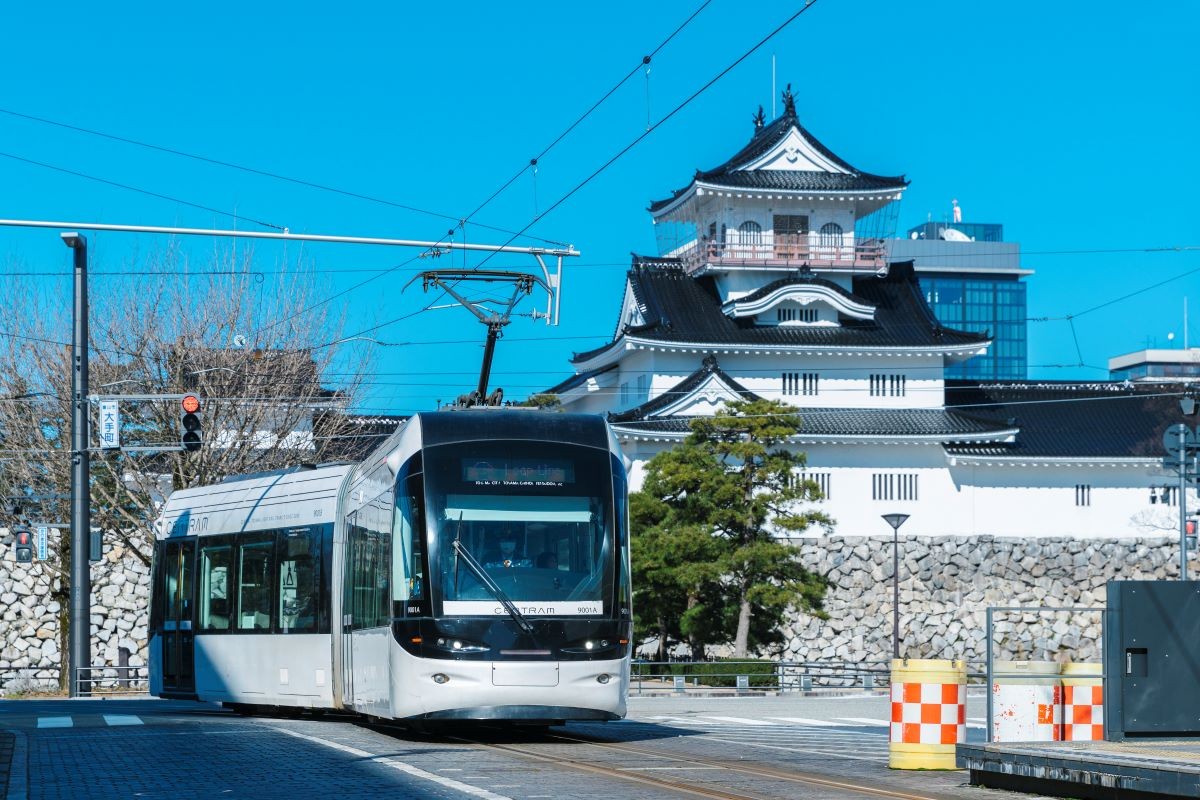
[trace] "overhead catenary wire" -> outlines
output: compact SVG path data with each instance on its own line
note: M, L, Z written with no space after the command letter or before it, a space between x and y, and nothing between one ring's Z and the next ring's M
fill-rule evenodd
M583 188L652 133L689 105L698 97L792 23L795 20L815 6L818 0L806 0L803 6L688 97L626 145L599 167L543 211L539 213L513 237L523 234ZM484 265L492 256L488 255L477 264L476 269Z
M23 113L10 109L0 108L0 113L93 136L149 149L194 160L332 193L457 222L459 217L381 198L264 170L233 162L209 157L177 149L46 118ZM509 235L512 231L480 223L474 223L481 227ZM529 236L537 240L560 245L564 243L535 236ZM52 169L60 169L54 166L10 156Z
M635 66L547 145L464 218L464 223L478 213L508 188L528 170L536 172L538 164L562 141L626 83L643 68L647 67L653 58L664 48L710 4L712 0L705 0L694 11L653 50L647 55L641 58ZM536 186L535 188L535 207L536 205Z
M233 212L226 211L176 197L103 178L76 170L0 151L0 156L21 162L41 167L134 192L228 217L233 219L247 221L262 227L283 231L285 227Z

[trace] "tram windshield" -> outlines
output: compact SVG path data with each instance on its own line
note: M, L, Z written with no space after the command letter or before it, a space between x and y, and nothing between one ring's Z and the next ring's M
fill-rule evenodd
M612 483L607 451L545 443L483 441L430 448L426 453L426 490L434 528L430 559L435 566L434 602L444 616L504 616L510 613L500 597L506 597L524 617L555 615L599 616L611 611L614 568ZM467 559L471 557L491 581L485 581Z

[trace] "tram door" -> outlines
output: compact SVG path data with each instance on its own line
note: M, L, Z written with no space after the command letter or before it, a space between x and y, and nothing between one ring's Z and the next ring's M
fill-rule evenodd
M358 511L353 511L346 518L346 540L344 550L343 576L342 627L342 700L344 708L352 709L354 702L353 669L353 640L352 636L353 624L353 574L354 556L352 532L357 524Z
M167 542L165 546L162 572L164 605L162 651L163 688L165 692L183 693L195 693L194 656L194 632L193 575L195 548L195 541Z

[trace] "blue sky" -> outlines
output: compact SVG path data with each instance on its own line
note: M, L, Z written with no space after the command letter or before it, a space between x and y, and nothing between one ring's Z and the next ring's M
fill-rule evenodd
M775 56L778 88L791 81L802 121L823 142L860 169L911 179L900 213L900 229L946 214L957 197L968 221L999 222L1028 255L1030 317L1064 317L1200 267L1200 251L1140 252L1150 248L1200 246L1196 208L1200 82L1191 54L1200 13L1196 4L892 2L819 0L808 11L530 230L540 237L573 243L583 256L567 262L561 326L517 318L498 347L493 382L516 398L566 377L570 353L600 344L612 334L630 251L654 252L654 234L645 207L745 145L758 103L771 112L771 59ZM479 205L633 68L702 3L353 4L331 17L327 4L205 4L202 10L156 4L20 6L8 10L0 37L1 109L46 118L274 172L460 218ZM451 221L91 137L0 113L0 217L213 227L233 227L231 218L17 161L9 156L41 161L245 217L300 231L438 240ZM517 231L759 41L803 4L712 1L653 60L545 157L467 224L468 240L501 243L509 237L479 224ZM1192 295L1191 340L1200 345L1200 272L1076 318L1078 354L1066 321L1030 322L1030 377L1100 379L1108 357L1152 344L1180 346L1184 294ZM474 386L484 329L461 308L422 312L371 334L384 342L470 342L377 347L378 372L359 408L395 414L428 408ZM432 300L416 287L400 292L421 261L334 301L352 333L418 311ZM330 245L306 249L329 295L371 275L340 270L386 269L416 255L416 251ZM70 261L55 232L0 229L0 266L62 272ZM94 270L118 268L130 254L162 246L153 236L93 235ZM261 264L273 267L283 248L260 243ZM529 268L529 260L496 257L488 266ZM46 277L47 290L70 291L65 278ZM187 242L202 253L211 242Z

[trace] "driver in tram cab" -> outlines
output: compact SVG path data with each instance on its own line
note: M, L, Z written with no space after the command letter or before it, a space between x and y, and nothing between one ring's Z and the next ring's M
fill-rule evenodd
M485 567L500 568L527 567L532 566L532 561L517 552L517 535L510 529L505 529L498 539L498 550L494 549L490 551L489 557L485 563Z

